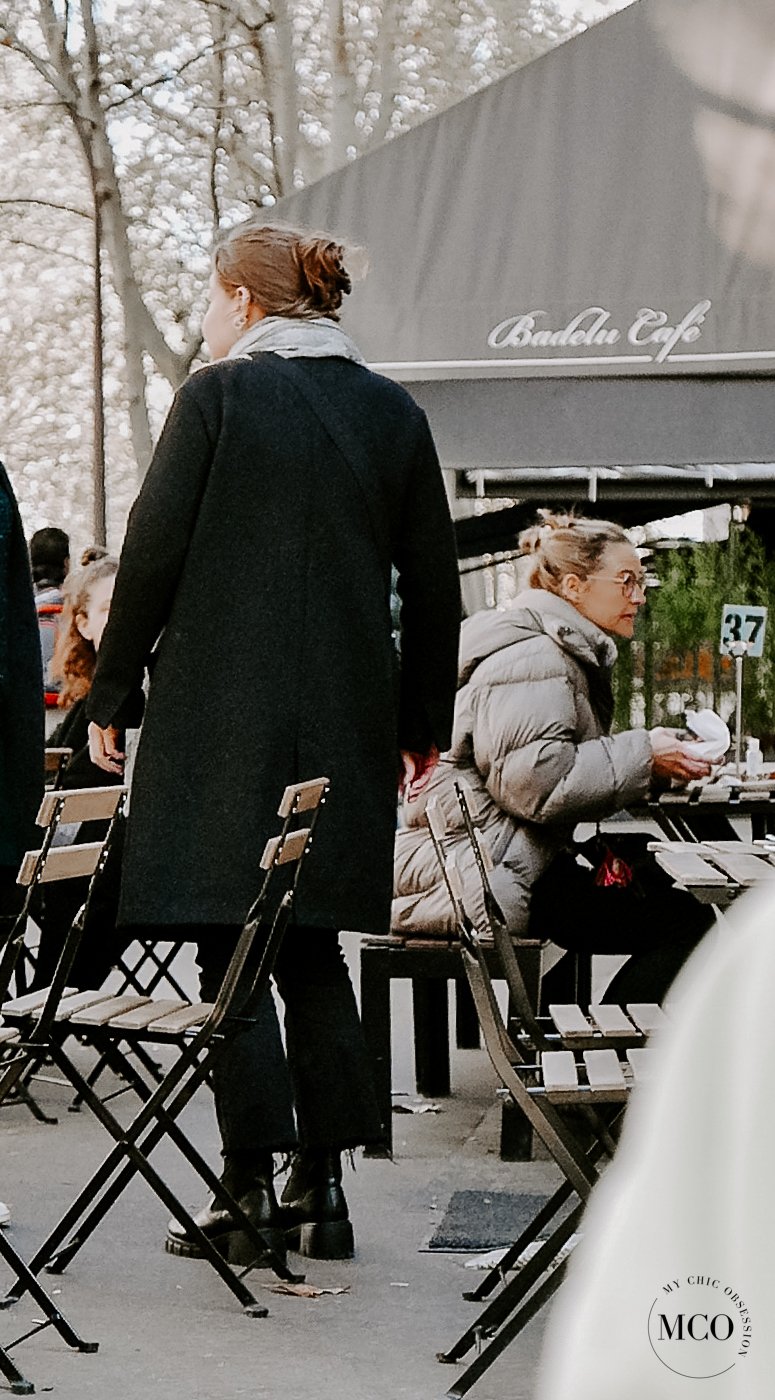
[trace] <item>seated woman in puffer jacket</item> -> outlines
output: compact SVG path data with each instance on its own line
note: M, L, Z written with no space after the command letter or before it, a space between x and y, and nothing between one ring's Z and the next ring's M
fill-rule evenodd
M432 796L439 800L463 882L466 907L480 927L485 926L480 883L463 828L453 782L462 778L472 790L492 864L491 884L512 934L548 939L574 952L632 955L607 989L607 1001L660 1001L683 962L712 921L712 912L675 888L646 851L646 836L617 837L617 853L626 861L625 884L600 885L593 864L580 860L571 840L576 823L601 820L645 798L654 779L687 781L708 774L709 767L676 732L663 728L608 734L613 710L611 674L617 651L611 636L632 637L637 610L645 603L641 560L621 526L603 521L547 515L543 524L520 536L522 549L535 555L529 586L506 611L480 611L463 623L453 742L421 794L404 804L406 827L396 838L393 928L420 934L454 929L453 915L426 827L425 808Z

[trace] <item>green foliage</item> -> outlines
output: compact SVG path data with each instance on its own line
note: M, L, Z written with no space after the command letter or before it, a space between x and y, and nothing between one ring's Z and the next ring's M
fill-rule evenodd
M719 639L723 604L746 603L770 608L763 657L746 663L744 672L743 731L765 737L775 735L775 560L768 559L762 542L753 531L733 525L728 541L657 554L654 564L661 585L649 590L647 606L639 622L635 642L620 644L617 670L615 715L618 729L628 727L633 691L633 677L639 678L644 696L646 724L676 721L666 713L667 693L681 693L685 707L708 703L728 716L734 707L735 670L719 656Z

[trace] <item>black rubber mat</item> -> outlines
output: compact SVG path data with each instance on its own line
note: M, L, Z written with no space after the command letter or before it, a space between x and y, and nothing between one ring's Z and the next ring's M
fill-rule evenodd
M441 1219L423 1249L447 1252L477 1252L511 1245L527 1227L549 1198L545 1195L517 1194L493 1191L464 1190L454 1192ZM569 1205L559 1214L558 1219L570 1209Z

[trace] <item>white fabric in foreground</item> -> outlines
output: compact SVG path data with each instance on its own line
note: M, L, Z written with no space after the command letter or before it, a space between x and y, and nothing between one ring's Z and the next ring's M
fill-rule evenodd
M775 1371L775 1121L771 1080L775 1061L775 898L756 891L739 900L722 931L711 932L681 973L671 999L671 1023L654 1048L658 1057L652 1080L635 1090L615 1160L593 1195L582 1226L583 1237L550 1316L536 1400L771 1400ZM685 1378L664 1365L649 1341L648 1317L655 1298L666 1307L665 1282L710 1275L730 1287L746 1301L752 1324L750 1348L727 1372L712 1379Z
M712 710L707 708L699 711L687 710L686 715L687 728L697 737L697 742L692 745L692 754L712 762L722 758L727 752L731 744L731 735L728 727L721 717Z

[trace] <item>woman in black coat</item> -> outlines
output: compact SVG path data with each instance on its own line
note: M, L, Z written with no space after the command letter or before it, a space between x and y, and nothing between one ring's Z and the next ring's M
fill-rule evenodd
M43 792L44 719L41 651L29 558L22 524L11 483L0 463L0 936L21 902L16 877L21 858L27 848L35 844L35 817Z
M138 719L138 695L145 665L154 651L150 690L136 763L125 857L121 918L133 925L159 925L159 938L197 939L204 998L213 996L257 887L257 858L277 823L276 808L285 783L326 774L333 785L302 880L276 977L284 1001L292 1090L273 1006L268 997L257 1032L241 1036L216 1079L216 1104L224 1146L226 1182L261 1226L320 1254L351 1254L352 1235L341 1185L340 1152L383 1139L354 998L336 934L341 929L378 933L389 929L398 757L416 781L450 740L460 611L456 551L441 474L425 416L401 387L371 373L337 322L343 294L351 289L339 243L282 229L245 225L231 231L217 251L203 331L215 363L196 372L178 392L130 521L89 705L93 758L109 770L120 767L120 730ZM280 1210L272 1190L272 1152L297 1147L302 1148ZM401 668L398 682L390 610L391 565L397 567L402 604ZM199 1223L237 1255L230 1219L210 1208ZM173 1224L167 1247L193 1254L194 1244Z

